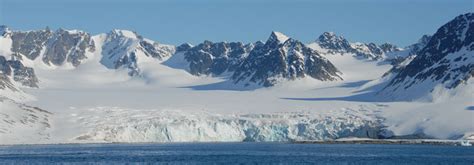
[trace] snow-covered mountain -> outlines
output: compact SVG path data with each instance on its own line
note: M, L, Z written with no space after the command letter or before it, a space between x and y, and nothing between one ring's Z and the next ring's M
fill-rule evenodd
M474 90L474 47L473 12L458 17L441 27L433 36L423 36L419 42L402 49L392 44L382 44L351 42L330 32L325 32L314 42L306 44L275 31L266 41L246 44L239 42L217 42L205 41L196 45L183 44L176 47L155 42L128 30L113 30L106 34L93 35L79 30L51 30L15 31L0 25L0 143L124 142L228 141L279 141L332 139L346 137L381 138L400 137L425 137L457 139L474 132L472 125ZM433 98L438 97L443 101L421 102L420 98Z
M319 36L315 43L321 48L326 50L325 53L333 54L340 53L349 53L353 51L353 49L351 45L348 40L341 36L337 36L334 32L325 32Z
M467 86L467 88L472 88L472 78L474 75L474 13L469 13L457 17L453 20L442 26L431 38L423 48L416 53L416 56L406 62L406 66L400 67L390 73L391 78L386 86L380 93L392 99L416 99L430 95L434 93L454 89L463 86ZM422 43L429 38L423 37Z
M24 86L31 87L38 87L38 78L37 78L33 68L24 66L22 62L19 60L7 60L4 56L0 56L0 74L1 74L7 78L19 83Z
M235 83L241 83L247 85L254 83L268 87L276 84L279 80L283 79L292 80L308 76L323 81L333 81L342 79L339 70L327 59L297 40L292 39L279 32L272 32L270 36L264 45L257 45L250 53L233 75L232 78Z
M2 40L9 41L11 45L6 44L2 51L7 53L4 55L12 55L21 60L24 58L33 61L40 61L49 66L61 66L67 63L73 66L77 66L86 58L86 52L90 52L94 51L94 44L89 33L83 32L84 31L59 29L53 33L49 28L43 30L29 31L24 32L22 31L12 31L8 30L3 36ZM5 25L3 29L8 29Z
M93 41L90 34L82 31L73 30L69 31L61 29L56 30L51 37L47 42L44 54L42 58L43 62L49 65L53 65L60 66L66 63L69 63L76 67L76 66L80 65L83 60L87 58L86 55L86 51L93 52L95 48Z
M0 51L6 59L14 58L18 60L24 61L25 65L33 67L38 64L42 65L60 67L65 67L69 66L76 67L88 59L92 54L101 54L102 58L101 63L106 67L111 69L128 68L130 75L137 75L140 71L138 64L145 61L155 60L162 61L176 52L174 46L161 44L144 38L134 32L123 30L113 30L106 35L100 34L94 37L99 40L95 42L93 37L89 33L77 30L69 30L59 29L53 32L48 28L43 30L25 31L13 31L5 26L0 26L1 32L0 42L2 45ZM101 49L97 49L96 45L101 46ZM96 49L102 51L97 53Z
M414 55L419 54L419 53L429 42L432 36L430 35L423 35L418 41L418 42L407 47L406 50L410 50L409 51L408 55Z
M18 31L13 31L8 28L9 27L3 26L0 29L4 29L4 32L0 40L3 40L1 50L4 56L11 57L12 53L18 56L25 56L27 59L34 60L42 54L47 41L52 37L53 33L50 29L30 31L24 31L26 32Z
M204 42L193 47L188 47L189 45L185 44L180 46L179 49L181 51L185 49L187 50L184 53L184 58L189 64L188 68L190 73L194 75L213 75L217 76L223 73L228 72L233 72L241 63L245 59L249 52L249 51L253 49L253 45L251 44L245 45L240 42L222 42L214 43L210 41L204 41Z
M167 58L174 54L175 50L175 46L160 44L151 40L146 39L139 35L135 32L124 30L113 30L107 34L104 43L102 43L102 58L100 62L109 69L128 68L128 74L131 76L139 75L141 73L139 64L144 62L153 61L162 61Z
M418 41L418 42L408 46L402 49L401 48L393 49L391 50L393 51L386 51L385 58L385 60L391 62L392 65L394 65L394 68L399 68L401 64L402 65L407 64L412 59L426 46L428 42L431 37L430 35L423 35ZM381 45L381 49L382 47L384 45Z
M184 44L177 47L177 54L165 63L172 67L188 70L193 75L207 75L218 76L226 72L235 84L242 84L246 86L253 84L259 86L270 87L282 80L294 80L299 78L310 77L322 81L333 81L342 79L340 71L329 61L315 51L306 46L306 45L279 32L272 32L265 44L259 41L251 44L244 44L240 42L221 42L215 43L208 41L202 43L195 46ZM176 64L181 63L182 67Z
M351 43L346 39L342 36L338 36L333 32L325 32L320 35L316 41L307 45L317 51L321 54L326 54L337 55L335 54L344 55L351 55L356 57L360 57L364 59L377 60L382 60L386 58L386 54L393 52L397 52L403 50L394 45L389 43L385 43L380 45L373 43L363 43L359 42Z

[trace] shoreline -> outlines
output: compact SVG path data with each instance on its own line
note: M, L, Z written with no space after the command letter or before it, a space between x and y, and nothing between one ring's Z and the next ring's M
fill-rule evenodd
M229 141L219 142L221 141L196 142L129 142L109 142L73 143L34 143L12 144L0 144L0 147L9 146L46 145L98 145L121 144L156 144L181 144L204 143L277 143L300 144L381 144L404 145L444 145L461 146L461 141L468 141L472 144L474 140L457 140L435 139L381 139L351 138L346 139L324 140L308 140L296 141L264 142L253 142L237 141L233 142Z
M326 140L304 141L296 141L293 143L300 144L378 144L409 145L446 145L461 146L461 142L466 140L454 140L434 139L338 139L334 140ZM468 140L471 144L472 142L473 144L474 140Z

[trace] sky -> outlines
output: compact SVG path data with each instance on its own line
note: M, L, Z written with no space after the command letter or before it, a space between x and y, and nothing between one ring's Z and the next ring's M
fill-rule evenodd
M350 41L383 43L389 42L403 47L416 42L424 34L433 34L441 26L460 14L474 11L474 0L306 0L160 0L25 0L0 0L0 24L9 26L12 30L29 30L42 29L48 26L53 29L59 28L84 30L93 34L106 33L113 29L125 29L134 31L147 38L163 43L178 45L184 43L197 44L205 40L216 41L240 41L246 43L266 40L272 31L279 31L293 38L307 43L313 41L321 34L326 31L331 31L343 36Z

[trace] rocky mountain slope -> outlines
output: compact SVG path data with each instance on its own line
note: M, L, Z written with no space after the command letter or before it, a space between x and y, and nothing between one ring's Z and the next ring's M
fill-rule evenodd
M392 44L386 43L379 45L372 43L361 43L359 42L351 43L346 39L342 36L339 36L332 32L325 32L320 35L316 41L307 45L317 51L321 54L330 54L335 55L337 54L342 55L346 54L365 59L376 60L382 60L386 58L386 54L393 52L397 52L403 50Z
M241 63L246 57L253 48L253 44L244 45L243 43L239 42L229 42L231 43L224 42L214 43L209 41L205 41L200 44L186 50L184 54L184 57L187 62L189 62L189 70L191 74L196 75L213 75L217 76L223 73L228 72L232 72L238 68Z
M38 82L39 82L38 78L37 78L33 68L24 66L22 62L19 60L7 60L4 56L0 56L0 71L2 75L11 79L14 81L19 83L24 86L31 87L38 87Z
M156 60L161 61L169 57L174 54L175 50L174 46L169 45L165 45L146 39L134 32L125 30L113 30L107 34L104 43L102 43L102 58L100 62L105 66L110 69L127 68L129 76L135 76L140 74L140 68L139 63L143 62Z
M226 141L280 141L332 139L346 137L378 138L383 137L427 137L457 139L473 132L472 119L474 92L474 48L473 13L466 13L443 25L433 36L423 36L419 42L402 49L394 45L350 42L341 36L329 32L323 33L314 43L306 44L278 32L273 32L266 41L247 44L236 42L217 42L205 41L197 45L185 44L176 47L159 43L145 38L132 31L114 30L106 34L93 35L78 30L50 29L27 31L13 31L4 26L0 26L0 143L113 142ZM435 98L446 94L453 97L441 97L442 101L420 102L420 98ZM242 86L250 86L251 91L244 91ZM238 90L229 90L228 86L234 87Z
M331 62L299 41L292 39L279 32L272 32L269 38L264 45L258 46L255 47L232 76L235 83L243 83L247 85L250 83L254 83L268 87L276 84L281 79L293 80L297 78L309 77L323 81L328 81L341 80L340 72Z
M418 51L417 55L404 66L394 70L389 74L393 77L379 94L396 99L415 99L429 95L438 90L447 90L456 88L460 86L473 85L468 82L474 75L474 13L469 13L457 17L453 20L444 25L430 38L425 47Z

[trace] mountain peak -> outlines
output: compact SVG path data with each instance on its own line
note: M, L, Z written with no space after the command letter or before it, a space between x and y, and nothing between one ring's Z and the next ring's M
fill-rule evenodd
M352 49L349 42L344 38L342 36L338 36L333 32L324 32L324 33L320 35L316 41L322 48L329 49L333 51L334 52L350 52Z
M336 34L333 32L325 32L321 35L323 36L332 37L336 37Z
M109 33L116 36L122 36L128 38L137 38L139 37L137 33L133 31L128 30L114 29Z
M340 36L338 36L333 32L325 32L319 36L318 39L319 42L334 42L332 43L337 42L343 42L345 41L344 37Z
M279 43L283 43L289 39L289 37L284 34L280 32L274 31L273 30L268 40L269 41L278 41Z
M176 47L176 52L181 52L186 51L192 48L193 46L192 44L188 43L184 43Z

